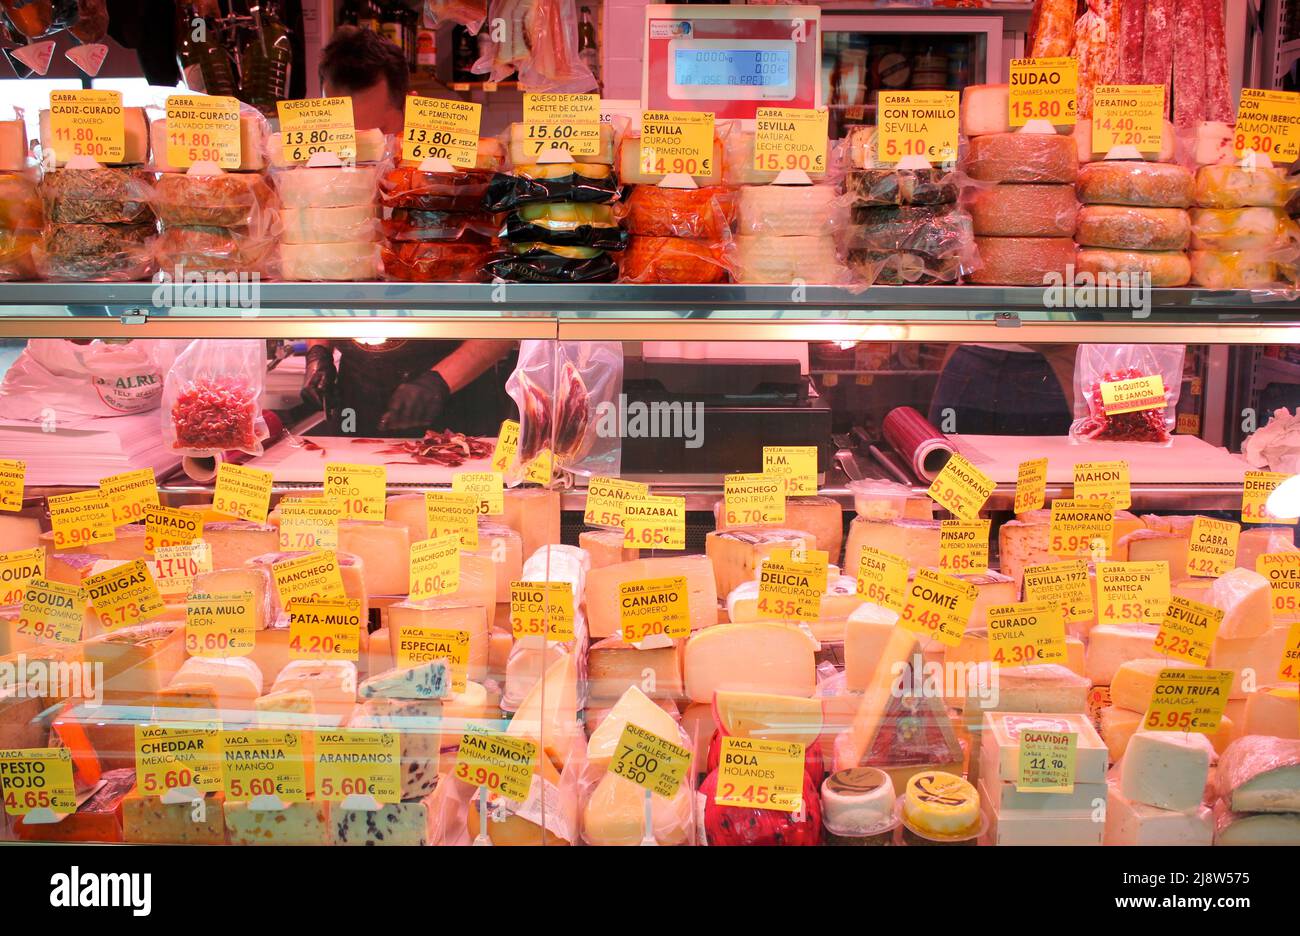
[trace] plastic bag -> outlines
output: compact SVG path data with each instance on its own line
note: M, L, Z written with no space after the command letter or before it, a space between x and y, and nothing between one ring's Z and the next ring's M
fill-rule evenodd
M489 242L494 240L501 227L500 219L496 216L485 212L452 212L432 210L397 208L381 224L384 235L389 241L406 242L442 241Z
M235 450L254 456L263 454L262 441L270 435L261 411L261 399L265 384L266 354L264 341L252 339L196 339L179 356L166 376L162 403L163 437L173 450L188 456L208 456Z
M0 381L0 417L36 421L44 418L48 409L59 415L110 417L144 412L160 406L164 379L185 342L169 339L141 339L122 341L94 340L84 345L63 339L31 339Z
M262 175L253 173L226 173L209 174L192 171L182 173L161 173L154 185L151 202L155 213L163 225L244 228L262 237L272 226L272 215L275 204L274 194Z
M153 199L153 175L146 170L108 167L85 168L65 168L45 173L40 183L40 192L44 202L47 221L54 224L123 224L152 223L154 216L150 206Z
M1172 433L1176 423L1176 407L1180 393L1185 349L1182 345L1079 345L1077 352L1074 380L1074 422L1070 429L1070 441L1078 443L1089 441L1137 442L1172 445ZM1164 404L1131 412L1117 413L1113 410L1127 408L1123 402L1115 401L1108 408L1103 399L1103 384L1143 377L1160 377ZM1130 403L1144 402L1138 398Z
M618 278L618 265L611 256L600 248L555 246L533 243L511 244L509 253L495 255L485 265L486 276L509 283L567 283L612 282Z
M424 16L433 23L452 22L464 25L471 35L476 35L480 30L487 14L487 0L424 0Z
M585 616L581 608L587 574L590 570L591 558L585 550L572 546L558 544L541 547L525 560L518 580L525 582L564 582L569 584L573 597L573 639L563 641L548 640L545 634L527 632L517 635L509 651L500 708L508 712L515 712L531 690L542 678L545 671L564 654L575 653L580 688L579 705L585 704L587 652L587 632Z
M830 234L843 227L846 217L845 207L836 188L828 184L811 185L749 185L739 188L736 230L739 235L800 236L822 236Z
M483 209L492 212L504 212L530 204L563 202L607 204L617 200L619 192L619 182L611 167L597 164L564 163L515 166L511 174L497 174L490 182L482 205Z
M490 0L488 16L490 40L482 56L471 68L472 72L488 75L487 82L498 82L507 79L512 72L517 72L520 89L529 92L582 93L597 90L598 82L578 55L578 18L575 0Z
M545 449L551 450L556 465L579 474L617 476L621 459L621 442L617 432L599 432L600 420L617 406L622 386L623 355L621 342L557 342L531 339L521 343L517 367L507 381L506 390L517 405L520 416L519 462L526 465Z

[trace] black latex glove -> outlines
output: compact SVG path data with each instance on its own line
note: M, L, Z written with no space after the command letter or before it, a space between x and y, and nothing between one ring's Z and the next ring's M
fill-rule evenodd
M428 429L442 413L451 393L446 381L436 371L427 371L397 387L393 394L387 411L379 423L379 431L403 431L411 429Z
M304 401L322 410L326 408L326 401L332 394L337 378L337 372L333 357L333 349L329 346L316 345L309 348L305 356L306 360L304 379L301 394Z

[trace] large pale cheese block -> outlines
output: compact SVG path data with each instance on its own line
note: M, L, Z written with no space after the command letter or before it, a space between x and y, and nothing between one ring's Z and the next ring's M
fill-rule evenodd
M776 550L801 548L807 550L816 549L815 540L809 532L786 528L768 527L747 527L723 531L713 531L706 535L706 553L713 566L718 595L728 595L739 585L757 578L762 562Z
M589 633L594 640L621 633L621 614L619 600L619 586L627 582L683 576L687 579L688 602L692 631L712 627L718 621L718 596L712 564L707 556L692 555L640 559L591 570L587 579L585 603Z
M1290 623L1276 623L1266 634L1255 638L1237 639L1216 638L1210 652L1209 666L1213 668L1230 669L1235 673L1230 697L1234 699L1244 699L1248 691L1259 686L1268 684L1276 679L1279 663L1285 649Z
M815 660L815 642L805 633L796 627L775 623L718 625L693 634L686 643L683 664L686 695L696 703L712 701L714 692L721 689L741 690L811 697L816 685Z
M1292 813L1271 814L1267 813L1253 814L1230 811L1221 799L1215 806L1215 844L1226 846L1300 846L1300 814Z
M1300 741L1261 735L1245 735L1232 743L1220 759L1215 775L1217 793L1230 809L1240 812L1281 813L1300 813Z
M443 822L444 796L436 791L419 800L384 805L376 811L342 809L336 804L331 807L332 844L363 846L420 846L433 844L437 841L439 829Z
M1245 639L1258 638L1269 632L1273 625L1271 589L1267 578L1252 569L1233 568L1216 580L1207 593L1208 603L1225 611L1217 636L1226 639Z
M404 800L417 799L433 791L439 779L442 721L442 705L436 700L405 700L370 698L359 704L349 720L350 728L382 730L399 734L401 783L401 795Z
M363 622L369 614L369 597L365 587L365 577L361 559L351 554L337 551L336 557L345 598L359 600ZM296 559L311 554L307 552L297 551L295 552L272 552L257 556L248 561L249 567L263 569L270 573L274 584L273 565ZM278 616L285 608L277 587L272 589L274 611ZM364 632L362 646L366 644Z
M834 499L820 495L788 496L785 502L785 518L782 522L767 525L810 532L816 541L816 548L828 552L831 564L838 563L843 542L843 510ZM724 511L724 500L719 499L714 506L715 528L720 531L739 528L740 524L727 524Z
M130 165L143 164L149 162L150 146L149 122L143 107L123 107L124 139L124 159L105 165ZM52 156L44 157L43 162L49 164L51 160L54 167L59 168L65 166L72 154L66 145L60 146L53 140L49 109L42 109L39 114L39 135L43 154L52 152Z
M280 212L281 230L281 243L294 244L357 243L375 240L379 226L377 205L367 203L334 207L286 208Z
M869 602L861 605L850 614L845 624L844 665L844 676L847 689L865 692L870 686L878 664L897 628L898 616L896 612Z
M1009 121L1009 86L1005 84L979 84L966 86L961 92L960 126L963 133L967 136L1009 132L1011 128Z
M202 537L212 548L212 569L242 568L249 560L266 553L276 551L279 547L278 529L270 525L243 521L208 522L203 526Z
M287 614L281 614L265 629L257 632L255 646L248 656L252 661L256 663L263 674L264 682L271 685L291 659L291 633ZM366 650L361 651L363 660L371 642L367 639L365 643Z
M966 696L961 708L968 714L983 712L1084 713L1088 711L1089 680L1066 667L1056 664L1042 664L995 669L992 663L967 664L964 675Z
M1086 675L1094 685L1111 685L1120 666L1127 661L1155 657L1159 655L1154 647L1159 628L1155 625L1129 624L1099 625L1090 630L1086 658Z
M583 807L582 838L592 846L634 846L640 844L645 834L645 789L625 778L607 771L588 796ZM692 797L689 784L682 784L671 800L652 793L651 804L651 824L655 845L666 846L690 844L694 827L692 816Z
M404 628L438 631L464 631L468 633L467 674L469 679L477 681L486 677L489 654L489 638L488 605L466 603L453 597L401 602L388 607L388 628L392 658L396 662L400 657L398 643Z
M589 694L593 701L618 699L631 687L635 687L653 699L681 699L684 694L681 672L681 641L675 642L673 646L646 649L642 650L624 642L621 636L611 636L592 644L587 653L587 682Z
M1293 527L1244 527L1239 534L1236 557L1237 567L1256 571L1258 556L1268 553L1296 552Z
M1188 662L1160 657L1156 658L1126 660L1116 670L1110 682L1110 700L1112 704L1142 714L1148 710L1156 684L1163 669L1188 669L1199 668Z
M1300 693L1295 685L1274 685L1261 688L1247 695L1245 714L1244 733L1248 735L1263 735L1288 739L1300 739Z
M1194 809L1201 804L1210 767L1217 754L1207 737L1197 733L1140 730L1131 737L1119 766L1121 793L1130 800L1159 808L1181 811Z
M519 706L507 729L508 736L529 738L540 743L548 758L561 771L578 745L582 732L578 719L578 663L576 653L566 653L553 663Z
M623 547L624 535L623 530L599 529L597 530L584 530L579 535L579 546L589 553L592 568L599 568L639 558L640 549Z
M679 730L676 720L633 685L627 689L623 695L591 734L587 746L587 759L590 764L601 769L607 769L617 752L619 741L626 726L632 724L675 744L680 744Z
M523 553L531 556L540 546L561 542L561 525L560 494L558 490L532 487L519 487L505 490L503 499L504 513L500 518L492 517L488 519L499 519L520 534L523 540Z
M980 843L1001 847L1030 846L1083 847L1101 845L1104 826L1090 817L1063 818L1011 811L1000 814L989 807L985 812L988 818L988 828ZM991 797L982 776L979 785L981 797Z
M876 656L876 661L863 691L862 698L849 731L842 735L835 747L835 770L859 766L874 742L884 723L901 674L901 668L920 652L920 645L915 634L900 627L894 627Z
M220 845L225 843L224 795L220 792L205 796L201 806L190 802L166 804L156 795L148 796L141 794L137 788L125 797L121 804L124 841L131 844L202 845Z
M844 568L848 574L857 575L862 547L868 546L903 557L914 567L937 567L939 563L940 521L904 519L882 522L868 520L862 517L855 517L849 527L844 559Z
M1164 561L1168 563L1171 582L1188 578L1187 567L1190 538L1187 532L1143 529L1128 534L1116 540L1115 559L1119 561L1145 562Z
M410 538L408 528L403 524L392 521L341 520L338 525L338 550L357 556L361 561L367 595L406 595L409 589L410 571Z
M328 715L349 715L356 701L357 685L357 674L356 665L350 661L330 660L293 660L282 669L271 687L271 693L294 692L300 691L310 694L316 712Z
M980 777L982 782L1015 781L1019 775L1020 738L1023 731L1038 731L1071 732L1076 734L1076 765L1075 782L1080 783L1105 783L1108 755L1106 746L1094 728L1090 719L1084 713L1066 713L1016 712L999 711L985 714L983 721L984 744L994 756L990 759L997 772Z
M285 810L250 809L247 801L227 801L224 805L224 819L227 838L231 845L327 845L331 843L330 803L323 801L291 802Z
M256 699L263 693L263 675L255 663L245 657L215 658L192 657L183 663L168 685L173 689L200 686L211 687L217 702L216 708L223 710L251 710Z
M290 281L364 281L377 279L379 270L379 250L373 241L317 244L280 244L280 251L283 280Z
M1213 844L1214 832L1213 812L1209 807L1201 805L1184 812L1162 809L1134 801L1124 796L1117 781L1111 780L1108 785L1108 793L1105 813L1106 817L1103 844L1109 846L1209 846Z
M1014 816L1018 818L1039 817L1059 820L1092 819L1106 798L1105 782L1075 782L1072 792L1054 792L1018 791L1015 778L998 779L999 765L997 748L990 743L991 735L985 734L985 740L981 748L981 765L980 780L982 804L1002 817Z
M9 514L0 514L0 552L20 551L33 548L42 544L41 524L39 518ZM45 544L47 556L54 552L52 535Z
M85 641L82 650L84 661L94 666L102 666L102 682L105 700L121 705L148 704L157 691L168 685L186 659L184 625L148 623L119 629Z
M714 696L714 711L720 730L727 736L811 745L817 742L824 729L823 699L758 692L718 689Z
M254 594L255 628L260 631L270 627L274 620L272 593L275 587L269 572L263 568L224 568L195 575L191 590L192 594L237 594L248 590Z

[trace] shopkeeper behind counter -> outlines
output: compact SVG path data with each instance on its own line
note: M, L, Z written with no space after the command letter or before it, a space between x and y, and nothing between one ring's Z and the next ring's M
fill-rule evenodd
M407 62L400 48L372 30L346 25L339 28L322 51L319 67L319 76L325 97L347 96L351 98L355 129L359 132L376 128L388 135L400 138L403 131L405 99L410 86Z
M1072 405L1076 345L953 344L943 362L930 409L929 420L943 432L970 435L1024 435L1051 436L1067 434L1073 418Z

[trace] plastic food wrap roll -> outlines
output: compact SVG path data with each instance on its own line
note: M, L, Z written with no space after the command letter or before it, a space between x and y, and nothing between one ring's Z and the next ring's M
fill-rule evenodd
M718 242L728 237L736 216L736 193L734 189L717 186L689 189L675 189L656 186L635 186L621 208L629 233L635 236L686 238Z
M728 272L719 247L704 242L674 237L632 236L620 262L621 281L642 284L700 284L723 282Z
M1079 205L1074 187L1069 185L1028 185L1006 184L973 189L969 205L975 234L983 236L1043 237L1073 237Z
M1271 167L1260 167L1253 170L1247 170L1235 165L1212 165L1199 167L1195 180L1195 202L1199 207L1225 209L1252 207L1280 208L1286 205L1289 199L1300 187L1300 181L1288 179L1283 170Z
M834 239L829 236L793 236L743 235L736 238L735 280L740 283L789 284L797 280L812 284L838 284L847 280L847 273L837 258Z
M1236 209L1216 209L1202 208L1194 209L1191 216L1192 246L1198 250L1231 251L1267 250L1278 245L1286 232L1295 227L1282 210L1272 208L1251 207Z
M1080 167L1078 181L1079 200L1084 204L1174 208L1186 208L1193 204L1194 178L1183 166L1159 163L1108 161L1090 163Z
M1179 251L1143 251L1082 247L1076 252L1076 272L1096 274L1150 274L1152 287L1175 287L1187 285L1191 277L1191 266L1186 253Z
M829 233L834 223L833 204L837 196L836 187L826 184L816 185L777 185L745 186L740 189L737 232L744 235L805 236L813 237Z
M1183 250L1189 245L1192 227L1186 210L1175 208L1148 208L1107 205L1086 205L1080 209L1077 224L1076 239L1080 245L1121 249L1148 250Z
M493 245L484 242L432 241L389 242L381 247L381 257L385 279L409 282L481 282L484 278L483 268L493 253Z
M1218 251L1192 250L1189 256L1194 284L1211 289L1249 289L1270 287L1277 282L1278 274L1276 264L1255 254L1238 251Z
M1044 286L1049 275L1065 276L1067 266L1074 262L1075 241L1064 238L975 237L976 247L979 254L979 266L966 277L969 282L982 285Z
M912 406L902 406L891 410L882 421L882 433L886 441L900 456L906 458L917 476L929 482L937 476L956 449L949 439Z
M1078 169L1077 145L1070 135L1016 132L992 134L971 138L965 170L974 179L985 182L1050 183L1066 184L1075 182Z

